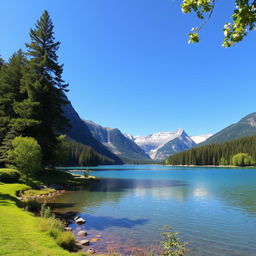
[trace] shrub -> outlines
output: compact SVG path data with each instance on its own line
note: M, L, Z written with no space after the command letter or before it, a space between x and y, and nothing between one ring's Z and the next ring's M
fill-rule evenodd
M57 244L61 246L63 248L70 251L75 251L77 247L76 244L74 234L71 232L63 232L59 233L56 239Z
M39 170L40 172L42 155L40 146L34 138L26 137L17 137L12 141L12 145L13 149L8 151L8 158L11 163L16 167L19 169L23 176L27 179L30 177L35 177Z
M44 218L46 218L55 217L54 213L52 213L50 208L51 207L47 206L45 203L41 205L40 216Z
M162 232L163 241L161 243L163 251L164 252L160 255L163 256L183 256L188 250L186 247L187 243L182 243L178 237L179 232L172 232L168 230L171 229L167 226L164 227L164 232Z
M20 180L21 174L18 170L12 169L0 169L0 182L11 183L12 183L18 182L19 178Z
M232 161L233 165L238 166L250 166L255 164L255 163L251 156L246 153L239 153L237 154L232 157Z

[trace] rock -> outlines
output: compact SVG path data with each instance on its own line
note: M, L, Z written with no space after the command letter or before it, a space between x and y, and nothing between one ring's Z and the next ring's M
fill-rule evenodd
M79 225L85 224L86 221L82 218L77 218L79 219L75 219L75 222Z
M89 240L92 242L96 242L100 240L99 238L93 238Z
M67 231L71 231L72 233L73 229L70 227L65 227L64 230Z
M75 249L81 250L82 248L79 242L80 241L76 241L76 246L77 248Z
M80 216L76 216L74 219L75 221L80 218L82 218Z
M87 236L87 232L85 231L80 231L76 234L79 236Z
M82 240L78 243L81 245L87 246L90 245L90 241L85 239L83 240Z
M96 250L92 248L89 248L86 252L86 254L95 254L96 252Z

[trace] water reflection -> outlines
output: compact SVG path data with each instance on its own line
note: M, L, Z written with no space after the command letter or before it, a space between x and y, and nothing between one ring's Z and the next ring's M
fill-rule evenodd
M106 179L108 178L100 180L101 181L90 185L86 190L74 191L70 191L66 193L62 196L55 199L56 200L51 200L50 206L56 211L75 211L80 212L86 210L90 211L89 207L90 208L99 206L103 203L111 202L116 203L123 197L129 194L132 194L138 197L151 196L157 199L163 199L167 200L172 198L179 201L184 201L189 194L189 191L187 187L187 183L182 182L177 180L147 180L125 179Z
M183 239L191 244L191 255L195 256L214 255L231 255L252 256L256 255L256 247L254 240L256 233L256 171L251 170L209 169L205 168L197 169L186 168L182 169L172 168L168 171L165 166L161 172L161 167L155 165L153 171L149 165L146 172L145 167L140 167L143 171L139 170L127 171L131 167L121 168L121 172L112 170L96 172L93 174L105 177L98 183L92 184L87 190L67 192L52 202L57 211L78 211L87 221L84 228L89 230L92 238L98 232L103 232L104 236L96 247L105 249L109 245L112 238L117 247L124 244L146 248L150 245L155 245L159 243L161 229L164 224L168 224L181 233Z
M157 200L175 200L179 202L185 202L189 197L202 198L208 198L206 197L218 198L225 203L231 206L245 210L250 214L256 215L256 186L250 184L246 186L242 186L239 182L239 180L234 180L228 185L224 176L220 183L220 177L216 176L210 180L202 180L189 183L188 180L172 180L168 179L164 180L159 179L155 180L147 179L135 179L105 178L96 183L92 184L85 190L68 192L59 198L52 201L52 207L57 209L72 210L79 212L90 208L99 206L103 203L109 202L114 203L119 202L121 198L130 195L143 198L147 197L151 197Z
M138 225L143 225L147 223L148 221L148 219L142 218L136 219L122 218L107 216L96 216L88 214L86 214L80 215L87 220L86 229L89 230L91 229L103 231L104 230L107 228L111 227L128 228L133 228Z

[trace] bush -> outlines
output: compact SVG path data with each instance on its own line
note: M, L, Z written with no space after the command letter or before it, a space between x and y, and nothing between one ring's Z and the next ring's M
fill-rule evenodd
M58 245L67 250L71 251L75 251L77 247L76 244L74 234L71 232L67 232L67 231L65 232L61 232L57 237L56 241Z
M251 156L246 153L239 153L237 154L232 157L232 161L233 165L238 166L251 166L255 164L255 163Z
M35 177L38 172L40 171L41 167L41 161L42 157L41 148L40 146L34 138L26 137L17 137L12 141L12 145L13 149L8 151L8 158L11 163L18 169L19 169L23 176L27 179L30 177Z
M164 232L162 232L163 241L161 243L163 251L164 252L160 255L163 256L183 256L188 250L186 247L187 243L182 243L179 238L178 235L180 233L176 232L171 232L169 227L167 226L164 227Z
M44 204L41 205L40 216L44 218L56 217L55 216L55 214L51 212L51 208L44 203Z
M12 169L0 169L0 182L9 183L13 183L18 182L21 176L21 174L18 170Z

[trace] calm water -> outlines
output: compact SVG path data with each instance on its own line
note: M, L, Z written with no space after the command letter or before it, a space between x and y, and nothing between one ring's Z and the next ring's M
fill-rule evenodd
M126 166L111 166L97 167L92 174L103 178L99 183L91 185L88 190L69 192L56 199L58 210L71 211L78 211L88 222L81 228L88 231L90 238L101 237L98 242L93 243L92 247L102 252L109 250L119 251L125 254L129 254L129 250L135 250L135 248L150 248L158 245L161 238L160 233L165 224L171 225L173 231L178 231L182 240L189 242L190 251L188 255L194 256L213 255L256 256L256 169L250 169L168 167L158 165ZM75 230L80 227L71 224Z

